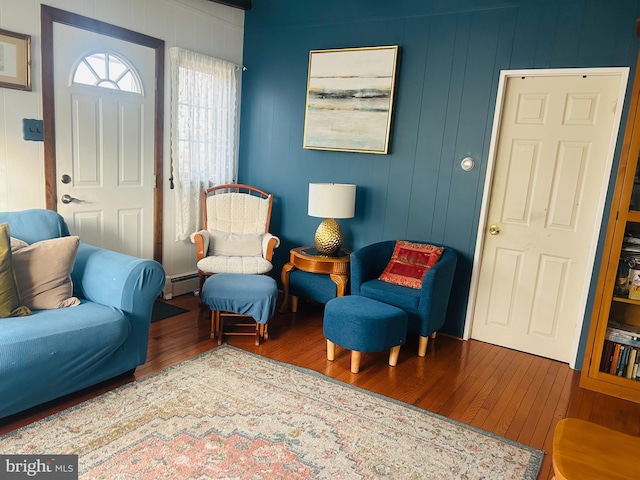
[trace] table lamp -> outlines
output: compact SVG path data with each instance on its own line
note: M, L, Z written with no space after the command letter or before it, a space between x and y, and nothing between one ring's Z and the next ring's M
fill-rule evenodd
M336 219L354 217L355 205L356 185L350 184L322 183L309 183L308 215L315 217L325 218L318 227L315 234L315 247L320 255L334 256L340 251L342 244L342 232Z

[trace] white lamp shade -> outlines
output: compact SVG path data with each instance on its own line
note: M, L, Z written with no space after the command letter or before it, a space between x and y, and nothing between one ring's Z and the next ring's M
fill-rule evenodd
M350 184L322 183L309 183L308 215L315 217L326 218L352 218L355 214L355 207L356 185Z

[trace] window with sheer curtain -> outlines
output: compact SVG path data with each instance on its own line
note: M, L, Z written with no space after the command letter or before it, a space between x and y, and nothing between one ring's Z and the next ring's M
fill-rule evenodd
M235 64L173 46L169 49L171 77L171 141L172 175L176 201L176 240L186 240L191 233L201 229L202 217L200 203L201 190L216 185L235 182L237 171L240 69Z

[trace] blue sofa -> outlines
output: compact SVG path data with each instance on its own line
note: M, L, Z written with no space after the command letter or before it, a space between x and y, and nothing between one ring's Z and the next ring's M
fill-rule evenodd
M80 242L72 274L75 296L81 300L80 305L58 309L33 311L31 316L0 318L0 418L5 417L131 371L146 361L150 321L154 302L164 287L165 275L162 265L154 261L136 258ZM68 228L62 217L53 211L36 209L17 212L0 212L0 223L8 223L12 237L18 238L30 244L38 241L69 235Z

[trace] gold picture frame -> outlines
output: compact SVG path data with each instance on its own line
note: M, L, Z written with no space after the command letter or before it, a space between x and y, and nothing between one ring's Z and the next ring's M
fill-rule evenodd
M388 154L399 49L398 45L392 46L368 47L310 51L309 61L303 148L308 149L327 150L382 154Z
M8 31L0 29L0 87L10 88L28 91L31 91L31 36Z

